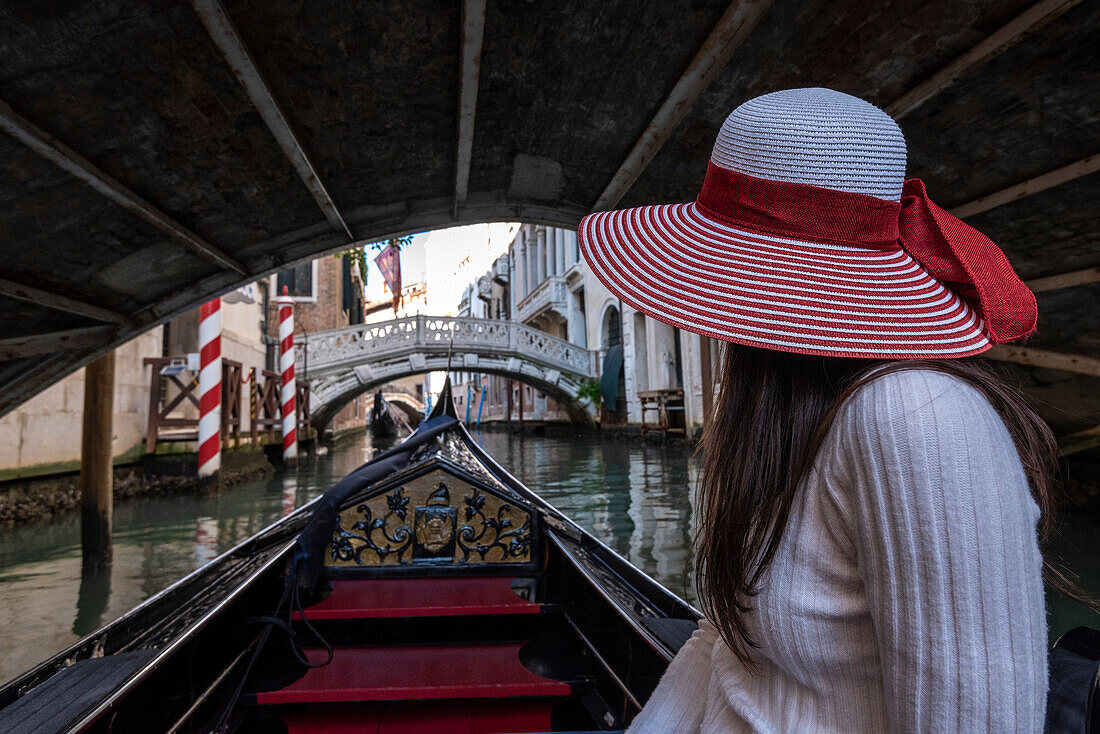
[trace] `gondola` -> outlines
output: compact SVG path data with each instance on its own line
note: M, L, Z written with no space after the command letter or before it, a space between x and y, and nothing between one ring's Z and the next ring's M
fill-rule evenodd
M372 436L382 438L395 438L398 434L398 422L394 414L394 410L388 401L383 396L382 391L377 391L374 397L370 415L369 428Z
M351 473L331 490L0 689L0 731L41 734L56 732L364 732L462 734L622 730L640 708L674 655L697 627L698 613L521 484L478 446L455 414L448 381L432 415L409 438Z

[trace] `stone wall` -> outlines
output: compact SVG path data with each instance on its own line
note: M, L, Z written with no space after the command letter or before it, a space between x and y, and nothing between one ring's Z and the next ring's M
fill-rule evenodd
M68 471L78 467L80 461L85 371L81 369L47 389L0 419L0 480L51 472ZM162 349L162 327L157 327L116 349L115 410L113 428L113 452L116 460L140 456L146 429L149 393L149 368L143 365L144 357L159 357Z
M83 409L84 369L60 381L0 419L0 480L73 470L79 467ZM113 449L116 462L139 458L144 452L143 444L147 428L151 369L143 364L144 359L165 356L185 357L189 353L198 352L199 309L193 309L174 319L168 325L154 328L116 349L116 374ZM263 310L262 299L254 303L222 303L222 357L241 363L246 374L251 366L262 372L267 360L260 325ZM186 399L172 415L197 419L197 409ZM248 388L246 384L242 389L242 431L248 432Z

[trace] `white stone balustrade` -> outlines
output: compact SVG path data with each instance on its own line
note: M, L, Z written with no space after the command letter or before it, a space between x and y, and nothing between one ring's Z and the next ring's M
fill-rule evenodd
M316 423L323 425L349 398L404 375L447 369L449 355L451 369L500 374L531 384L566 402L566 407L579 419L595 410L577 395L583 381L598 376L597 353L518 322L464 317L440 317L419 315L377 323L359 325L310 334L296 349L302 378L310 382L312 414Z
M299 344L297 358L305 378L318 378L356 366L419 354L434 356L445 353L453 347L455 353L477 353L489 357L517 357L574 375L579 378L595 378L597 374L597 355L589 350L517 322L463 317L441 317L418 315L379 323L358 325L310 334L304 344Z

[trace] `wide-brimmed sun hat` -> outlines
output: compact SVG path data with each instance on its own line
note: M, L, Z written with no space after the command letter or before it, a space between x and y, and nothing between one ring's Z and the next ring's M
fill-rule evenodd
M906 142L896 122L873 104L833 90L814 88L774 92L745 102L729 115L717 136L701 191L692 203L648 206L589 214L578 227L582 252L598 278L626 303L653 318L706 336L740 344L806 354L866 358L957 358L984 352L993 344L1021 339L1036 330L1036 300L992 241L930 201L920 179L905 180Z

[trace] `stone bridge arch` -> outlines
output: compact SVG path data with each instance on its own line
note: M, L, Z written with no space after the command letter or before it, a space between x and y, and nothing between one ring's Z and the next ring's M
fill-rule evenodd
M578 397L583 381L596 378L597 360L594 352L523 324L507 321L459 317L416 316L310 334L297 348L297 363L301 368L302 378L309 383L311 421L321 431L338 411L353 398L402 377L450 369L505 376L534 387L557 400L575 423L592 424L595 411L589 400Z

